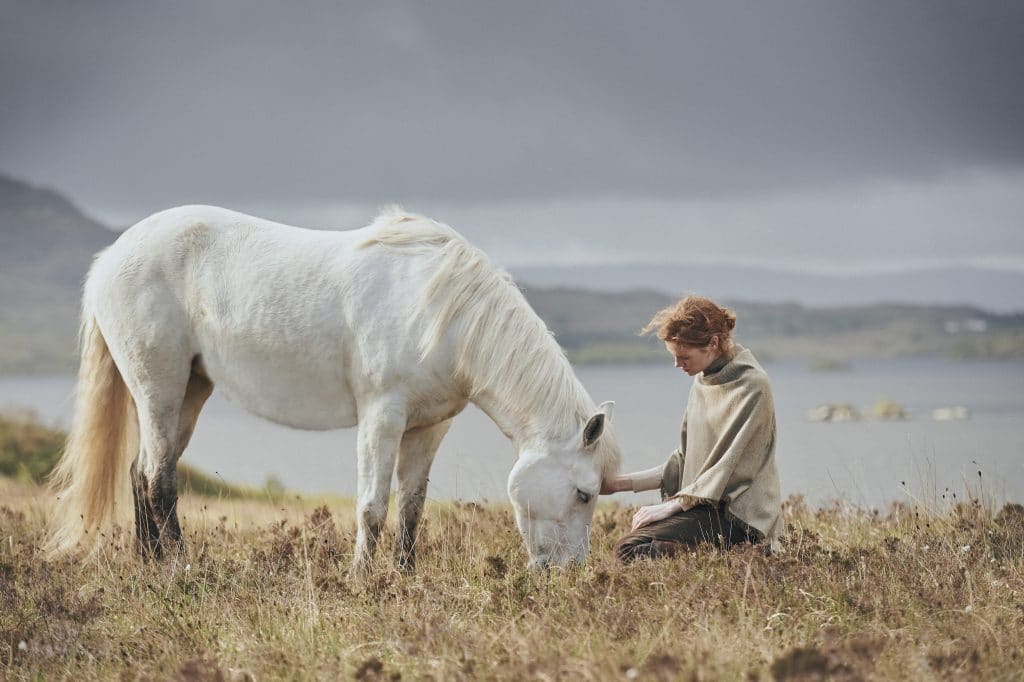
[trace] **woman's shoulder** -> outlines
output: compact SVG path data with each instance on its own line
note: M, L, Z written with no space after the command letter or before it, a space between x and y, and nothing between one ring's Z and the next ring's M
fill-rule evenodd
M733 360L737 365L741 375L751 381L769 383L769 378L767 373L750 350L739 346Z
M735 355L730 365L734 365L733 370L733 379L722 388L731 394L733 400L740 400L746 403L766 406L770 409L774 410L774 400L769 376L750 351L744 349Z
M768 375L750 350L736 344L731 360L718 372L710 377L703 377L701 382L705 385L727 385L754 391L766 390L770 391L770 381Z
M771 395L771 385L770 380L766 372L758 365L747 365L740 368L735 384L745 392Z

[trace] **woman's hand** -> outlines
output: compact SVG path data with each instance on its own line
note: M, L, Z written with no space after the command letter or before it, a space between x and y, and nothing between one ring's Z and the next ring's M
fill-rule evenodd
M635 531L639 528L664 519L669 517L684 509L677 499L671 499L663 503L646 506L640 508L633 517L631 530Z

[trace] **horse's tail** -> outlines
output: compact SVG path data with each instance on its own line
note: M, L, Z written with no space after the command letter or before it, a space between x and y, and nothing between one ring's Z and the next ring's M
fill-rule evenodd
M77 547L85 550L96 549L101 534L111 529L130 496L128 477L129 459L138 443L138 423L134 402L112 356L87 302L83 307L82 327L80 333L80 364L72 426L64 452L52 475L50 484L58 500L45 548L52 555L63 554Z

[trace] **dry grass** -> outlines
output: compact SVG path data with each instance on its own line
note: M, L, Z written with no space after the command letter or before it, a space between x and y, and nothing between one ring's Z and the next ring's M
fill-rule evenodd
M750 546L723 552L703 548L683 558L616 566L610 549L626 528L630 510L604 505L596 512L593 556L585 568L540 574L524 571L524 553L507 507L430 503L415 576L396 575L385 561L363 585L353 585L344 576L353 545L352 508L345 502L182 500L187 554L163 565L144 564L114 548L94 565L44 561L38 550L43 526L43 493L34 486L0 481L0 677L12 679L74 678L291 679L354 677L362 679L574 679L892 679L896 678L1021 679L1024 632L1024 508L1008 506L996 517L971 504L924 516L904 506L882 516L839 507L814 512L796 501L788 504L789 552L769 558Z

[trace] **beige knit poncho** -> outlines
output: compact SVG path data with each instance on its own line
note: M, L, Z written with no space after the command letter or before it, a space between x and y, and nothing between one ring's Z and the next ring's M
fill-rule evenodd
M715 503L724 502L726 512L761 532L774 550L780 549L779 541L783 532L779 479L775 460L776 426L774 405L768 377L751 352L737 345L732 359L711 375L702 373L696 377L690 391L682 427L680 452L683 457L680 491L675 496L686 509L705 501Z

